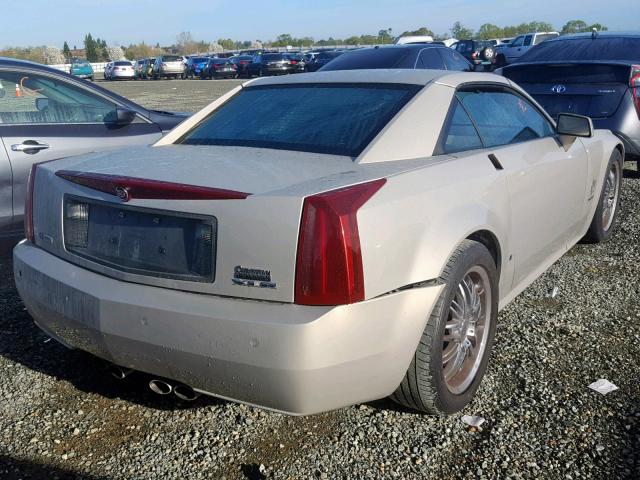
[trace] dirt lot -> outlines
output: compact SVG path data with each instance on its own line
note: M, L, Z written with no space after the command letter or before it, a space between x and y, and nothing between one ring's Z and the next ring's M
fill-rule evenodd
M37 330L14 289L9 241L1 245L0 262L0 478L87 478L91 479L158 478L294 479L303 478L421 478L640 478L640 213L637 206L640 195L640 180L635 163L626 163L622 209L618 230L609 244L577 246L500 314L493 358L477 398L463 413L482 416L487 420L479 429L466 426L459 415L443 418L430 417L403 410L386 399L311 417L294 418L205 397L186 404L172 396L161 397L149 392L146 375L134 374L122 382L111 377L101 362L79 351L69 351ZM239 82L219 81L100 82L151 108L192 111L203 106ZM587 384L604 377L620 388L605 397L588 389Z
M98 80L99 85L113 90L120 94L137 102L146 107L154 109L194 112L202 108L237 85L242 83L246 80L182 80L110 81Z

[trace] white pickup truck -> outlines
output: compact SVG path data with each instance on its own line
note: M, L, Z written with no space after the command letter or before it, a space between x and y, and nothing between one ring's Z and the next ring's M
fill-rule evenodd
M496 67L502 67L513 62L534 46L539 44L545 41L559 36L559 32L539 32L520 35L513 39L509 44L496 46Z

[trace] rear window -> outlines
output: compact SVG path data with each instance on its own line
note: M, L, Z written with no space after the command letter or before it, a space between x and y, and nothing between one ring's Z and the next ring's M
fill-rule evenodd
M175 62L182 61L182 58L178 56L166 55L168 56L163 56L162 59L163 62Z
M504 70L503 75L516 83L523 84L550 83L566 84L615 83L629 83L630 67L614 65L595 65L590 63L581 65L574 64L568 65L533 65L529 66L525 65L519 66L515 65Z
M531 49L517 60L518 63L528 62L567 61L617 61L640 62L640 38L627 38L623 37L613 38L600 37L595 39L588 37L549 41L542 43Z
M415 94L422 87L414 85L394 84L297 84L293 85L259 86L246 88L233 97L185 135L178 143L189 145L222 145L280 149L357 157L376 135Z
M196 57L191 59L192 63L199 63L208 61L208 58L206 57Z
M280 54L263 54L262 57L263 61L275 61L284 59L284 55Z
M113 63L115 64L113 65L118 66L132 66L131 62L123 61L118 61Z
M364 49L346 53L333 60L321 69L323 71L360 69L378 69L395 68L403 65L406 59L417 50L406 48L380 48L378 49Z

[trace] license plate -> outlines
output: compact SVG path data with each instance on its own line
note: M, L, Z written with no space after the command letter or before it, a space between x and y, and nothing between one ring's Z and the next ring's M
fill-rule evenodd
M75 254L111 268L140 275L204 282L213 282L215 274L215 254L217 231L217 220L213 217L205 217L194 215L128 207L70 197L65 202L65 247Z

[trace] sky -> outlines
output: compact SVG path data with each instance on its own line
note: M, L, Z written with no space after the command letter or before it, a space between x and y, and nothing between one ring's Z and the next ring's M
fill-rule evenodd
M244 0L0 0L0 47L50 45L61 47L64 41L81 47L86 32L106 40L109 45L126 45L143 41L152 44L171 45L181 31L189 31L195 40L215 41L219 38L231 38L235 40L274 40L279 34L288 33L295 37L310 36L316 38L345 38L352 35L375 34L381 29L391 28L394 35L425 26L438 33L446 33L456 20L475 30L484 22L504 26L536 20L550 22L559 30L567 20L581 19L589 23L598 22L608 26L610 30L640 30L640 2L629 0L563 0L505 1L483 0L353 0L349 1L325 0L283 0L275 2Z

